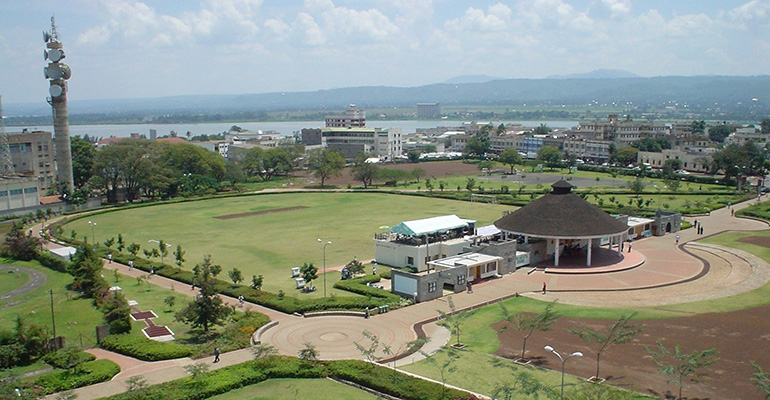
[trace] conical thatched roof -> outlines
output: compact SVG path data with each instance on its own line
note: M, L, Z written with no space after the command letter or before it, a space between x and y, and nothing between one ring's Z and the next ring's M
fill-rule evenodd
M530 236L543 237L576 238L599 237L617 235L625 232L628 228L626 223L611 216L607 213L571 192L573 186L564 180L560 180L552 185L553 191L496 221L494 225L503 231Z

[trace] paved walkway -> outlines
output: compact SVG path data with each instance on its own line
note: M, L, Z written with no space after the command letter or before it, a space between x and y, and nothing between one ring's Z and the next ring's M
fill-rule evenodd
M748 291L763 285L770 280L770 265L763 260L740 251L694 243L704 235L697 235L694 228L679 232L680 244L676 243L674 234L634 241L633 250L643 254L646 259L641 266L629 270L600 274L573 275L569 274L550 274L540 271L530 274L525 270L474 285L474 292L451 295L457 309L482 306L509 297L515 293L547 301L558 299L560 303L607 307L644 306L681 303L724 297ZM431 341L423 348L428 353L439 350L449 339L448 332L434 323L423 323L436 317L437 310L450 311L445 297L437 300L418 304L366 319L352 316L329 316L305 318L287 314L253 304L245 306L265 314L279 323L261 336L262 342L276 347L281 354L294 355L308 343L315 345L323 359L351 359L362 358L354 343L368 344L362 331L368 331L376 335L382 343L396 350L405 343L418 337L413 327L420 324ZM76 390L80 399L90 399L124 391L126 378L142 374L151 384L185 376L183 366L193 362L189 359L147 363L94 348L93 353L100 358L109 358L121 365L122 371L112 381ZM730 230L767 230L769 224L755 220L731 217L731 209L724 208L701 217L687 218L690 222L698 218L708 235ZM215 369L252 359L248 349L222 354L220 363L211 365ZM177 292L195 294L188 286L156 275L150 282L166 288L176 287ZM128 271L127 266L114 262L105 264L105 269L118 269L121 273L135 277L146 273L138 270ZM398 362L402 364L421 360L421 355L414 355ZM753 200L732 207L737 210L757 202ZM548 292L541 294L542 282L547 282ZM230 304L237 304L237 299L222 297ZM211 363L211 358L197 361Z

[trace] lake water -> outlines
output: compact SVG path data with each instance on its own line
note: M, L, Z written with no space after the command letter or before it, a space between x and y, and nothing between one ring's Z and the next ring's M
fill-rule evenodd
M251 131L275 131L286 136L290 136L304 128L320 128L324 126L324 121L283 121L279 122L238 122L216 123L186 124L138 124L116 125L70 125L70 136L109 137L128 137L133 133L145 134L148 138L151 129L157 130L158 137L168 135L173 131L177 132L178 136L184 137L188 131L194 136L202 134L215 134L227 131L231 126L236 125ZM460 126L462 121L436 120L405 120L401 121L377 120L369 119L366 124L371 127L390 128L401 128L404 135L414 133L417 128L430 128L440 126ZM502 122L507 124L512 123L520 124L526 127L536 127L542 123L551 128L570 128L577 125L577 121L495 121L492 123L496 126ZM53 126L43 126L29 128L53 132Z

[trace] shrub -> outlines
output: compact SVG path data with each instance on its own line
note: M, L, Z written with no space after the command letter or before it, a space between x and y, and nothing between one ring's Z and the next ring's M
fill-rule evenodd
M44 395L62 391L91 385L109 380L120 372L120 367L115 363L109 360L97 360L84 363L81 368L74 371L66 370L57 370L21 380L25 387L32 387L37 389L39 393Z
M95 360L95 356L91 354L74 347L66 347L52 353L47 354L42 358L44 362L56 368L68 369L76 365Z
M155 361L188 357L192 354L192 350L187 347L173 343L154 341L141 336L121 334L122 335L110 335L101 340L99 344L102 348L146 361Z

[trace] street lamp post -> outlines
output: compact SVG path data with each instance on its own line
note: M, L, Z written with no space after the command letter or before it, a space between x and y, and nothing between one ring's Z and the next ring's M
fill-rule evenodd
M325 242L324 244L322 239L318 238L317 240L319 243L323 243L323 273L324 293L324 297L326 297L326 247L333 243L330 241Z
M96 245L95 236L95 231L94 229L97 224L96 223L89 220L88 223L91 227L92 233L92 239L94 247Z
M581 357L584 355L580 352L576 351L571 354L565 358L559 353L551 346L547 345L544 349L556 355L560 360L562 364L561 392L561 399L564 400L564 386L565 368L565 364L567 360L573 357Z

